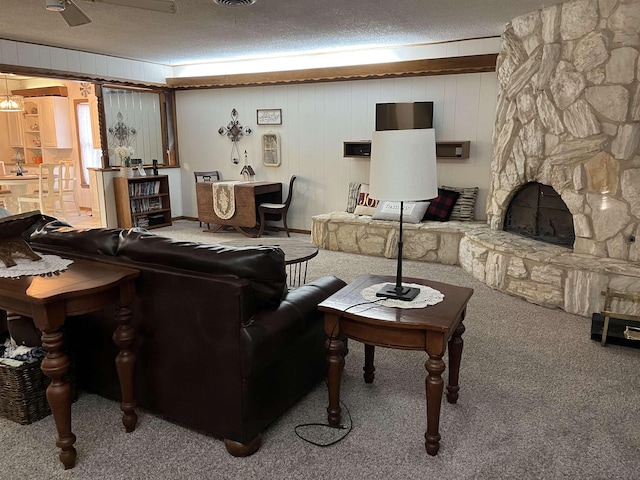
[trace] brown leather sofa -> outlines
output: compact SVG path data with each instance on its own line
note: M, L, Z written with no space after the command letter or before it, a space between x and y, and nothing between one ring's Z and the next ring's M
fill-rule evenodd
M108 263L125 264L142 271L137 282L132 324L137 331L135 393L140 406L171 421L224 439L228 451L235 456L251 455L260 447L263 430L325 377L326 339L321 316L317 310L317 304L346 284L336 277L324 277L287 292L284 253L276 247L233 247L176 241L138 229L76 229L56 220L38 227L31 233L29 242L35 251L56 254L68 258L83 258ZM112 307L98 313L69 318L65 327L69 350L75 359L79 387L112 399L121 398L114 362L117 350L111 338L114 327L114 311Z

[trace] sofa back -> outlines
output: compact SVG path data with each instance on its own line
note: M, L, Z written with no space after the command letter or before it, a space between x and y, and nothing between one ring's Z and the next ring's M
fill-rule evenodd
M95 228L91 229L78 229L59 221L51 221L34 230L29 239L30 244L37 249L46 249L73 256L93 257L98 256L111 257L120 263L139 264L216 276L228 279L241 279L249 282L257 307L274 307L278 305L287 291L286 274L283 251L276 247L265 246L247 247L236 247L175 240L157 235L140 228L124 229Z

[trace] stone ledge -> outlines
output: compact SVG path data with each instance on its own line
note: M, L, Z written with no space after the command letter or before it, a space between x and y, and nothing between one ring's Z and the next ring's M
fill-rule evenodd
M601 311L603 302L600 292L608 287L620 292L637 293L640 289L640 265L627 261L574 253L569 248L548 244L507 232L491 229L484 222L426 222L418 224L403 224L404 259L459 265L469 274L493 288L525 299L530 302L584 316ZM313 216L311 240L320 248L397 259L398 222L374 220L370 217L339 212ZM613 308L620 313L640 315L640 306L614 303Z

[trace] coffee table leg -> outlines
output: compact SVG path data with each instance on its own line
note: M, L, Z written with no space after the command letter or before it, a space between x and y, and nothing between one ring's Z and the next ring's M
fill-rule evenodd
M327 381L328 387L329 405L327 409L328 417L328 423L333 426L339 425L341 420L340 395L340 388L341 374L345 363L343 355L344 345L341 334L339 332L339 327L336 325L333 331L328 332L329 336L327 343L327 360L328 366ZM324 325L328 324L327 319ZM339 321L334 318L336 322Z
M364 377L365 383L373 383L375 376L374 356L375 352L375 346L367 344L364 345L365 351L365 365L363 369L364 371Z
M425 381L426 388L427 408L427 430L425 434L425 447L428 454L434 456L438 453L440 443L439 424L441 405L441 401L444 388L444 383L441 376L445 369L445 365L442 359L442 354L433 354L429 353L429 357L425 364L428 375Z
M125 427L126 432L134 432L137 422L137 415L135 411L137 404L134 398L134 373L136 357L131 348L135 338L135 331L130 325L130 321L132 316L130 305L119 304L116 310L116 319L118 326L113 335L114 342L120 349L115 361L120 383L122 396L121 409L123 412L122 422Z
M63 334L58 330L42 333L42 344L47 352L41 366L42 371L52 380L46 391L47 399L51 408L58 435L56 446L60 448L59 458L66 470L74 467L77 453L74 445L76 437L71 430L71 399L72 393L71 385L63 379L69 368L70 362L68 357L63 350Z
M465 327L461 321L448 342L449 352L449 381L447 387L447 394L446 394L448 402L454 404L458 401L459 383L459 373L463 347L463 342L462 335L465 331Z

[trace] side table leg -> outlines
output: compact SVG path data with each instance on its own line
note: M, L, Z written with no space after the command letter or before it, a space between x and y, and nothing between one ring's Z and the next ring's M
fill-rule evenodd
M116 310L116 319L118 326L113 335L114 342L120 349L115 361L120 382L122 397L121 409L123 412L122 422L127 432L134 432L137 422L137 415L135 411L137 404L134 398L134 373L136 357L131 347L132 347L135 337L135 331L130 325L130 321L132 317L130 305L119 304Z
M327 348L328 352L327 356L328 370L327 377L329 404L327 409L328 417L328 423L333 426L339 426L341 418L341 409L339 404L341 375L345 363L343 355L344 343L340 335L327 339Z
M56 446L60 448L59 458L66 470L74 467L77 453L74 445L76 437L71 430L71 386L63 379L69 368L70 362L68 357L62 349L63 345L63 334L58 330L42 333L42 344L47 352L41 367L42 371L50 378L51 382L46 391L46 396L51 408L58 435Z
M454 404L458 401L459 383L459 373L463 347L463 339L461 337L465 330L465 326L461 322L454 332L448 343L449 351L449 381L447 387L447 394L446 394L448 402Z
M439 424L441 405L441 401L444 388L444 383L441 376L445 369L445 365L441 355L429 354L429 357L425 364L428 375L425 381L426 388L427 410L427 430L425 434L425 447L428 454L434 456L438 453L440 443Z
M375 346L367 344L364 345L365 351L365 365L363 369L364 371L364 377L365 383L373 383L375 376L374 356L375 352Z

